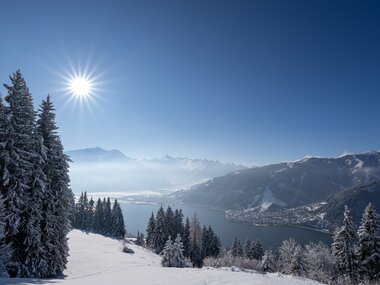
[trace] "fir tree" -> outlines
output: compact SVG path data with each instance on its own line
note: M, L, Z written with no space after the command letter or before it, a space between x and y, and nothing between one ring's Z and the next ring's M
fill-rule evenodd
M44 233L43 238L49 257L49 261L47 265L49 269L45 276L52 276L61 274L66 267L68 253L67 234L69 230L69 217L71 209L74 204L74 196L69 186L70 180L68 171L69 165L68 166L69 159L64 153L63 147L58 132L58 128L55 122L54 106L48 94L46 100L43 100L40 106L37 124L37 133L43 140L43 145L45 153L45 158L42 164L42 168L46 176L46 190L44 196L43 211L44 215L42 228Z
M161 206L158 211L156 215L156 222L154 230L154 250L156 253L160 253L163 249L165 245L166 239L166 227L165 223L166 219L165 213L163 207Z
M104 208L104 221L105 219L104 228L104 234L108 236L112 236L113 229L112 220L112 215L111 202L109 197L108 196L103 206Z
M104 214L102 200L99 198L98 198L95 209L94 218L93 229L95 233L101 234L103 233L104 225Z
M144 234L139 232L138 230L137 235L137 237L135 243L137 245L143 247L145 246Z
M11 276L28 277L41 277L39 265L44 263L44 253L41 244L41 230L40 225L41 221L42 195L45 190L44 174L41 169L41 162L40 139L35 130L35 113L33 106L32 98L20 71L18 69L10 78L12 85L3 85L8 89L8 94L5 99L9 106L4 109L8 119L5 134L5 142L2 149L1 184L1 195L3 193L6 212L6 244L12 244L12 265L9 271Z
M180 210L176 209L174 213L174 225L173 236L177 236L179 233L182 237L183 235L184 228L183 221L183 214L181 208Z
M253 258L253 254L252 241L248 238L247 238L244 244L243 249L243 253L244 257L251 259Z
M195 213L190 223L189 247L189 253L190 259L195 267L202 267L203 262L202 253L202 231L197 217Z
M116 199L114 202L114 203L112 211L111 221L113 229L110 233L113 237L120 238L124 238L126 232L125 230L125 226L123 214L121 209L120 205Z
M184 255L186 257L190 257L190 222L188 216L186 219L184 228L183 233L183 237Z
M11 250L10 245L7 244L5 238L5 214L4 201L1 194L0 195L0 278L8 276L6 272L9 265L11 254Z
M236 257L238 256L242 256L243 253L240 241L238 240L236 236L235 235L234 240L232 244L231 251L232 255Z
M161 265L164 267L173 267L173 254L174 248L173 243L171 239L171 237L170 236L166 242L161 254L162 256Z
M251 246L252 258L257 260L261 260L264 254L263 246L259 240L257 240L253 242L252 241Z
M358 274L358 265L357 259L355 253L355 243L356 235L355 228L353 224L349 209L345 205L343 224L341 228L337 230L337 231L333 238L332 251L337 260L337 264L338 268L345 277L349 278L354 283L357 278Z
M178 233L177 237L174 242L173 249L173 263L174 267L178 267L181 268L186 267L186 260L183 254L183 243L182 243L180 235Z
M175 231L175 226L174 213L172 209L169 204L166 210L165 215L165 240L167 240L169 236L175 237L177 235L174 235L176 230Z
M151 216L148 222L146 233L147 234L146 243L147 247L153 249L155 244L154 245L155 239L154 235L155 233L155 218L153 213L152 211Z
M208 230L210 238L211 238L210 251L210 256L215 257L216 257L219 255L221 248L221 242L219 238L214 232L211 227L210 225L208 229Z
M380 278L380 238L377 234L379 226L379 222L377 214L374 207L370 202L364 211L360 226L358 230L359 244L357 253L360 264L360 269L362 276L371 280Z
M273 254L271 249L267 250L266 250L262 258L261 265L261 269L265 272L275 272L275 258Z

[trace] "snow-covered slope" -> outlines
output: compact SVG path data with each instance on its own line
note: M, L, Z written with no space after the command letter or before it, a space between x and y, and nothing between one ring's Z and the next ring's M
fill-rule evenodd
M89 284L93 285L144 284L163 284L167 285L190 284L243 284L278 285L282 284L293 285L316 285L320 283L309 280L289 276L274 274L265 274L241 272L236 272L226 269L219 269L205 268L201 269L185 268L165 268L160 266L160 257L137 246L129 245L136 253L132 255L128 254L122 252L122 245L119 241L94 234L86 234L74 229L69 234L70 257L64 279L47 280L19 279L0 279L0 284L79 284L84 285Z

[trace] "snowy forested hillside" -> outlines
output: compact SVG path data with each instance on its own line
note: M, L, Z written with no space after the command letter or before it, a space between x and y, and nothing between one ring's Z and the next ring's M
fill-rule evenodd
M186 268L172 268L162 267L160 257L140 247L133 245L129 245L135 252L135 254L127 254L122 252L122 245L120 241L95 234L87 234L77 230L74 230L69 233L69 240L70 254L64 279L47 280L46 283L63 284L89 284L93 285L116 284L164 284L168 285L189 284L223 284L278 285L282 284L295 285L316 285L320 283L306 279L299 278L286 275L270 274L264 274L244 272L235 272L231 269L224 269L204 268L200 269ZM44 284L46 281L33 279L0 279L0 284L40 284Z

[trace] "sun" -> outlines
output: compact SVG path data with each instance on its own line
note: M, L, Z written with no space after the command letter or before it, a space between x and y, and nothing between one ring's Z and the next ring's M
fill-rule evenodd
M91 95L90 94L92 93L92 87L91 80L83 76L76 76L71 79L69 84L70 88L71 91L74 96L82 97L86 97Z

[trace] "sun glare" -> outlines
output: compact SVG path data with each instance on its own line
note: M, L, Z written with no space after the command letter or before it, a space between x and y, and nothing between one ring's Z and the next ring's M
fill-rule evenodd
M80 96L82 97L89 96L91 92L91 83L87 78L83 77L76 77L72 79L70 83L70 88L72 92L75 96Z

